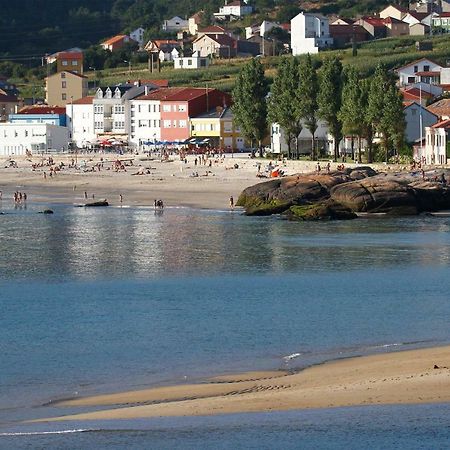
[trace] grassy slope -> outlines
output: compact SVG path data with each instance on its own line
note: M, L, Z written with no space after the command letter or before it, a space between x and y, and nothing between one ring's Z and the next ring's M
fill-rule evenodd
M420 52L416 51L415 44L416 40L431 39L427 37L414 37L408 36L384 39L360 44L357 57L353 57L351 49L329 51L320 53L317 58L322 59L329 56L338 56L344 64L353 64L360 70L363 75L369 75L380 62L392 69L417 59L424 57L432 58L445 65L450 56L450 35L433 36L434 51ZM232 89L235 79L246 59L232 59L228 60L216 60L208 69L192 70L175 70L169 66L164 66L160 73L150 73L145 63L132 67L131 79L168 79L171 86L188 86L217 88L227 91ZM128 68L109 69L97 73L97 84L110 85L125 81L130 78ZM38 94L43 96L43 82L34 80L28 83L24 83L16 80L24 96L30 96L34 85L39 85L34 89ZM262 61L266 68L266 75L272 79L281 56L264 58ZM86 72L85 74L90 80L94 80L94 72Z

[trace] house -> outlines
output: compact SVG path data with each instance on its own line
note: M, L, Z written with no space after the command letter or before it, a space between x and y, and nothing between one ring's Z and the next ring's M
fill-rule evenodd
M440 73L442 69L441 65L427 58L423 58L405 65L397 69L396 72L399 77L399 85L402 86L419 82L423 82L429 84L440 84Z
M224 6L219 8L219 12L214 14L214 18L221 20L234 20L250 14L253 12L253 7L239 0L235 0L228 3L227 0Z
M56 72L68 71L79 74L83 74L83 52L69 51L62 51L64 52L59 52L54 55L54 59L56 62Z
M414 23L416 24L411 24L409 27L409 34L412 36L423 36L429 34L430 27L424 24L420 23Z
M226 34L203 34L193 41L193 52L195 52L202 57L212 56L228 58L236 56L236 41Z
M10 115L9 120L10 123L45 123L60 126L66 126L66 108L64 107L43 105L34 105L32 106L27 106L22 108L16 113Z
M178 58L182 54L182 50L180 45L177 40L169 39L162 39L158 40L151 40L145 45L144 49L148 52L153 54L158 55L158 59L162 62L167 61L173 61L174 58Z
M405 8L399 5L389 5L379 12L379 16L381 19L392 18L396 19L400 21L402 20L404 16L408 13L408 9Z
M237 151L242 150L245 146L245 140L241 133L239 127L233 122L233 113L231 107L226 106L219 106L196 116L190 119L191 139L192 143L203 142L207 142L212 147L224 149L228 151Z
M97 139L94 126L94 117L93 96L87 96L73 102L73 103L66 105L66 112L70 133L71 142L75 144L79 148L83 148L90 147Z
M140 48L143 46L144 41L144 37L145 29L141 27L138 28L130 32L129 37L136 42L137 42Z
M319 14L311 14L301 12L291 20L291 45L292 53L294 56L307 53L318 53L320 49L324 49L333 46L333 40L329 31L329 23L327 18Z
M10 94L0 88L0 122L5 122L9 120L10 115L14 113L21 104L21 103L16 95Z
M191 35L195 36L197 33L202 20L205 13L203 11L199 11L193 15L188 19L188 30Z
M387 37L387 29L385 24L384 19L377 17L363 17L359 19L354 23L363 27L370 35L374 39L378 39Z
M51 105L64 106L70 102L86 96L88 92L88 82L87 77L77 73L69 71L62 71L46 77L46 104Z
M426 164L437 164L441 165L446 164L448 159L450 156L450 120L448 119L425 128L425 147L418 156L425 159Z
M224 28L220 26L216 25L212 25L198 30L197 37L200 37L205 34L223 34L232 37L232 33Z
M450 119L450 99L442 99L428 106L427 109L431 112L437 115L441 121Z
M425 136L425 128L433 125L439 121L439 117L435 114L428 110L418 103L414 101L407 103L404 107L405 120L406 124L405 137L406 142L413 143L418 141Z
M446 33L450 32L450 12L443 12L438 14L436 13L432 14L431 25L432 27L434 32Z
M189 21L181 18L179 16L175 16L170 19L164 20L164 21L162 25L162 30L168 32L181 31L185 31L189 30Z
M196 69L205 68L209 66L210 61L209 57L201 57L198 52L193 52L192 56L182 57L177 57L173 59L174 63L174 69Z
M281 126L276 123L272 123L270 129L271 145L270 143L272 153L283 154L287 154L288 148L285 133ZM322 149L327 150L329 146L328 134L328 128L325 122L318 120L318 127L315 133L315 147L317 150ZM312 136L308 129L304 126L301 132L298 136L299 154L310 154L312 145ZM294 151L297 142L293 141L291 144L291 151Z
M69 144L69 131L67 127L60 126L46 123L0 123L0 156L16 156L25 155L28 149L34 153L38 153L52 151L67 151Z
M336 49L344 46L352 42L361 42L369 40L370 36L368 32L360 25L329 25L330 36L333 38L333 42Z
M425 12L420 12L410 11L403 17L402 21L407 23L411 26L417 24L421 24L429 26L431 26L431 17L432 17L431 13Z
M424 83L417 83L405 87L400 89L404 102L416 102L425 106L433 100L433 98L442 94L442 88L432 85Z
M353 20L344 18L337 17L330 21L330 26L333 25L351 25L355 22Z
M100 44L101 46L104 50L108 50L112 52L120 49L126 44L130 41L130 37L126 35L117 35L105 41Z
M384 23L387 29L386 31L388 37L393 37L405 35L409 35L410 27L408 23L402 21L392 17L384 18Z

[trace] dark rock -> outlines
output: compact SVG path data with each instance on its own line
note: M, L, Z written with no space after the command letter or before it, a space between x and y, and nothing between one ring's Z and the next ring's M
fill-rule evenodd
M105 207L110 205L106 199L104 200L93 202L87 203L83 206L90 207Z
M45 210L38 212L41 214L49 215L50 214L54 214L53 210L49 209L43 209Z
M351 209L340 204L330 199L325 201L310 205L295 206L291 206L289 210L284 213L289 220L307 221L326 220L348 220L356 218L357 216Z

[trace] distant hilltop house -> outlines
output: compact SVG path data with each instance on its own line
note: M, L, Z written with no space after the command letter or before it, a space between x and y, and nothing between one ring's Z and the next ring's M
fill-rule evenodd
M136 42L137 42L140 48L143 46L144 42L144 37L145 29L141 27L138 28L130 32L129 37Z
M198 32L199 26L205 13L203 11L199 11L193 15L188 19L188 30L191 35L195 36Z
M162 30L167 32L180 31L185 31L189 30L189 21L181 18L179 16L175 16L170 19L164 20L162 24Z
M168 61L172 61L182 55L182 50L180 44L177 40L163 39L158 40L151 40L145 45L144 49L149 53L156 55L161 62Z
M83 74L83 51L78 48L74 48L55 53L51 55L46 56L46 60L47 64L50 64L56 62L56 67L57 73L61 71L66 70L76 73Z
M246 39L249 39L255 35L260 35L258 36L264 37L268 32L274 28L281 28L281 25L278 23L265 20L260 24L255 24L245 28L246 35Z
M399 85L404 86L417 83L424 83L434 85L441 85L441 74L442 70L447 77L450 71L450 68L444 68L439 64L428 58L423 58L405 65L395 70L399 78Z
M219 12L213 14L215 18L221 20L235 20L247 15L251 14L253 12L253 8L245 2L241 2L240 0L236 0L228 3L226 0L225 5L219 9Z
M69 71L62 71L46 77L46 103L50 105L64 106L72 101L86 96L88 92L88 82L87 77L77 73Z
M443 12L441 13L432 15L432 26L433 30L445 33L449 33L450 31L450 12Z
M329 21L324 15L305 13L301 12L291 20L291 47L293 56L309 53L312 54L320 52L319 50L328 48L333 45L333 39L330 34L329 29Z
M130 37L126 35L120 34L122 35L117 35L105 41L100 44L101 46L104 50L108 50L112 52L120 49L126 44L130 41Z
M225 34L201 34L198 38L193 41L193 51L202 57L214 56L219 57L228 58L236 56L237 48L236 40Z

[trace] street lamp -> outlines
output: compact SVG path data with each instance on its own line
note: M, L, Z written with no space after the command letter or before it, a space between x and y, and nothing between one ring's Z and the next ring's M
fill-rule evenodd
M128 63L129 71L129 78L131 78L131 61L125 60L123 60L123 62Z
M96 68L94 67L89 67L89 69L94 71L94 91L96 88Z

